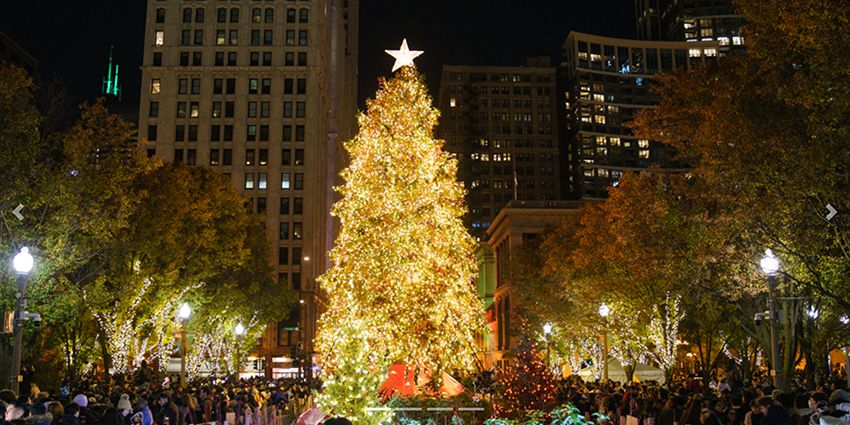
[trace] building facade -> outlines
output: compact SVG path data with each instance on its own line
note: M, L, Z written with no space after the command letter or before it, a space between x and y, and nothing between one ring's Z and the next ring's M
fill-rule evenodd
M744 39L742 33L743 17L737 13L732 0L635 0L636 29L639 39L666 41L718 41L718 55L740 52L744 50Z
M565 136L564 168L565 178L562 185L567 198L607 198L607 188L618 183L624 172L644 169L654 164L669 170L683 170L685 166L676 162L671 148L658 142L635 137L625 125L638 113L659 103L659 97L649 89L654 77L660 73L688 69L716 59L719 53L719 43L715 41L673 42L621 39L571 32L563 45L563 57L559 72L559 80L564 97L563 132Z
M530 243L536 243L545 236L545 232L559 226L566 218L580 213L582 206L581 201L512 201L500 210L492 224L487 231L488 235L487 242L480 247L478 253L479 272L478 283L479 295L485 305L485 316L489 326L489 334L480 336L478 341L481 363L485 369L497 368L513 357L513 350L518 342L517 299L511 295L515 291L512 284L513 278L511 265L519 248Z
M329 214L342 142L354 133L356 104L358 0L217 0L148 0L139 121L139 133L149 153L167 161L207 167L228 176L245 197L247 206L265 219L268 240L276 254L277 279L300 295L290 318L268 327L261 342L255 367L269 376L294 375L311 364L315 326L322 300L314 281L328 266L327 252L333 242L335 226Z
M442 114L437 135L446 141L445 149L455 154L459 160L459 177L468 192L467 200L470 209L466 223L474 235L485 241L488 229L501 209L511 200L546 201L561 198L558 183L560 179L556 98L556 74L547 57L528 60L525 67L461 66L443 66L438 106Z

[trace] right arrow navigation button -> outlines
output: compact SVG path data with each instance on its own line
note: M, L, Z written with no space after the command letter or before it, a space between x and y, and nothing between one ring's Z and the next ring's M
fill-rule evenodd
M827 204L826 207L830 213L825 217L827 221L831 220L837 213L837 211L831 204Z

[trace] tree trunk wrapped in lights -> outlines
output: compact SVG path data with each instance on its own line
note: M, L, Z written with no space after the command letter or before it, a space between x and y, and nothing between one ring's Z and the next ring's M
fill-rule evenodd
M442 149L443 141L435 139L432 133L440 113L434 108L420 73L411 66L404 66L389 80L381 79L376 98L367 102L367 111L359 117L359 133L344 145L350 156L350 166L341 173L346 183L338 188L343 198L333 207L333 214L340 218L341 230L331 255L334 265L319 281L328 298L328 309L321 318L317 344L324 373L338 377L337 365L340 358L348 355L339 347L351 347L348 333L335 331L354 318L361 320L368 331L371 367L379 367L385 372L391 363L404 363L416 377L421 369L440 377L440 371L469 370L474 367L476 333L484 329L481 304L471 283L475 276L474 241L463 226L462 217L466 211L463 188L456 180L457 161Z

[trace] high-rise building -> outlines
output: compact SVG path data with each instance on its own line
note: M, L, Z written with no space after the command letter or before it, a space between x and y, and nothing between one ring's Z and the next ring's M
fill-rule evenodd
M307 370L312 356L316 319L322 304L314 279L328 268L327 252L333 242L335 226L329 214L341 151L340 142L351 136L355 127L358 8L358 0L316 0L216 1L148 0L140 108L139 133L149 152L167 161L207 167L228 176L244 194L248 207L265 218L268 241L274 248L279 284L288 286L300 295L290 318L268 327L259 348L257 370L275 376L298 374L298 365Z
M645 40L684 41L715 41L719 43L718 52L720 56L730 53L736 53L744 50L744 40L741 30L744 23L743 17L737 13L732 0L635 0L636 26L638 37Z
M560 198L559 184L560 180L557 114L556 73L548 58L534 58L527 61L524 67L469 66L443 66L438 106L442 114L437 134L446 141L445 149L456 154L459 160L459 176L468 191L469 212L466 223L474 235L486 241L487 230L500 210L511 200L552 201Z
M29 53L8 36L0 30L0 62L5 62L22 68L26 70L32 78L37 77L38 69L38 61Z
M566 151L565 182L563 187L567 198L603 198L607 196L607 187L617 184L624 171L644 169L654 163L669 170L683 169L685 165L676 163L671 148L658 142L635 137L624 124L632 120L638 112L656 105L660 98L648 88L656 74L689 68L716 59L719 53L718 41L652 41L621 39L571 32L563 46L563 59L559 71L559 80L566 97L564 101L565 110L564 129Z

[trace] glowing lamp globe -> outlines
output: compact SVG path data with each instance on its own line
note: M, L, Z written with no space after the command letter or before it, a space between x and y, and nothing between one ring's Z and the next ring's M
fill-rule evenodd
M604 318L607 317L610 313L610 308L604 303L602 303L599 308L599 315Z
M22 247L19 253L14 256L13 261L13 266L15 270L18 274L28 274L32 269L34 264L34 260L27 247Z
M240 323L236 325L235 330L236 335L241 336L245 333L245 329L244 326Z
M845 325L850 324L850 317L846 316L848 315L844 315L839 318L839 320L840 322Z
M548 335L551 334L552 330L552 327L550 323L546 323L543 325L543 329L544 335Z
M819 311L816 307L812 306L811 305L807 311L808 316L813 319L817 319L819 316Z
M774 275L779 269L779 262L777 258L773 254L771 249L767 249L765 252L765 256L761 259L760 264L763 272L769 276Z
M191 310L190 306L186 303L184 302L181 306L178 311L178 315L180 318L185 320L188 319L191 314Z

